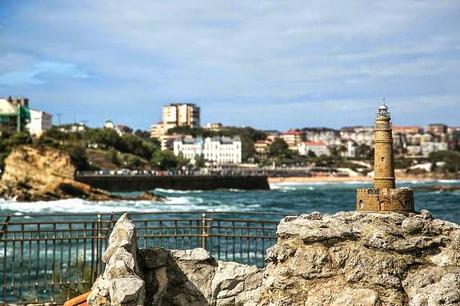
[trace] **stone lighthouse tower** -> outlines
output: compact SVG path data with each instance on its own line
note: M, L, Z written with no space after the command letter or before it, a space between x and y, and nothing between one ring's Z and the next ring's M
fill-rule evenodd
M391 122L390 114L387 106L384 104L379 107L376 115L374 133L374 147L375 151L374 158L374 188L357 189L357 196L356 207L358 211L374 211L383 212L387 211L404 212L410 212L414 211L414 205L413 190L408 188L395 188L395 178L393 152L393 146Z
M380 106L376 115L374 134L374 147L375 151L374 160L374 188L378 189L382 188L395 189L395 180L393 156L393 149L392 132L390 120L390 114L387 106L384 104Z

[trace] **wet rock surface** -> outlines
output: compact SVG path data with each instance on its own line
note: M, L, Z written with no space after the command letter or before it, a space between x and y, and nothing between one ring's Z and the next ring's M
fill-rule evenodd
M121 223L126 229L113 228L115 233L103 258L108 263L105 271L93 288L89 305L287 305L460 305L460 225L433 218L429 212L423 211L419 214L404 215L395 213L382 214L374 213L342 212L332 215L313 214L286 217L278 225L278 243L267 251L267 266L263 269L238 263L217 261L204 249L172 251L159 248L139 250L134 245L135 232L125 215ZM123 294L121 289L129 277L140 279L144 282L136 281Z

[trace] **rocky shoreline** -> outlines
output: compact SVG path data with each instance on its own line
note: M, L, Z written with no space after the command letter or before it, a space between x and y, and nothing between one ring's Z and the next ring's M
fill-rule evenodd
M119 219L111 234L108 247L103 256L106 267L104 272L96 281L88 298L88 305L211 305L215 306L234 305L271 305L275 306L304 305L460 305L460 225L433 218L427 210L417 214L342 212L331 215L323 215L317 212L304 215L287 217L280 221L277 231L278 239L276 245L267 251L267 267L261 268L230 262L217 261L204 249L175 251L158 248L140 250L137 245L136 229L126 213Z
M92 201L125 200L139 200L162 201L162 198L151 193L146 192L136 197L128 197L112 194L103 190L94 188L86 184L74 180L75 167L71 162L70 156L66 153L57 149L45 146L40 147L22 146L14 149L5 160L5 165L4 172L0 181L0 197L11 199L18 201L47 201L71 198L81 198Z

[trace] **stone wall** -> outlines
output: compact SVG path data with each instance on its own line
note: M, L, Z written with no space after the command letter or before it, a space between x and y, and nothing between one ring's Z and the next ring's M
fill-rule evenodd
M380 189L370 188L366 189L360 188L362 189L357 189L356 206L357 211L378 211L385 212L389 211L398 212L414 212L414 203L413 190L408 188L388 189Z
M98 278L88 299L90 305L268 305L272 306L307 305L460 305L460 225L432 218L430 212L424 211L420 214L405 215L396 213L380 214L376 213L342 212L332 215L310 214L283 218L278 227L278 240L276 245L267 251L267 266L263 269L238 263L217 261L204 249L173 251L158 248L138 251L132 223L125 214L115 226L103 259L107 264L104 274Z

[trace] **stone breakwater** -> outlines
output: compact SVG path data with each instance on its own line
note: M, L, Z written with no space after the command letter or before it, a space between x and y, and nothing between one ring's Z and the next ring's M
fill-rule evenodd
M122 216L113 230L103 259L107 265L104 273L97 280L88 299L90 305L301 305L460 305L460 225L433 218L427 210L417 214L405 215L394 213L382 214L374 213L342 212L332 215L322 215L318 212L299 216L286 217L278 224L278 243L267 251L267 266L263 269L231 262L216 261L205 249L171 251L159 248L139 250L134 226L126 214Z

